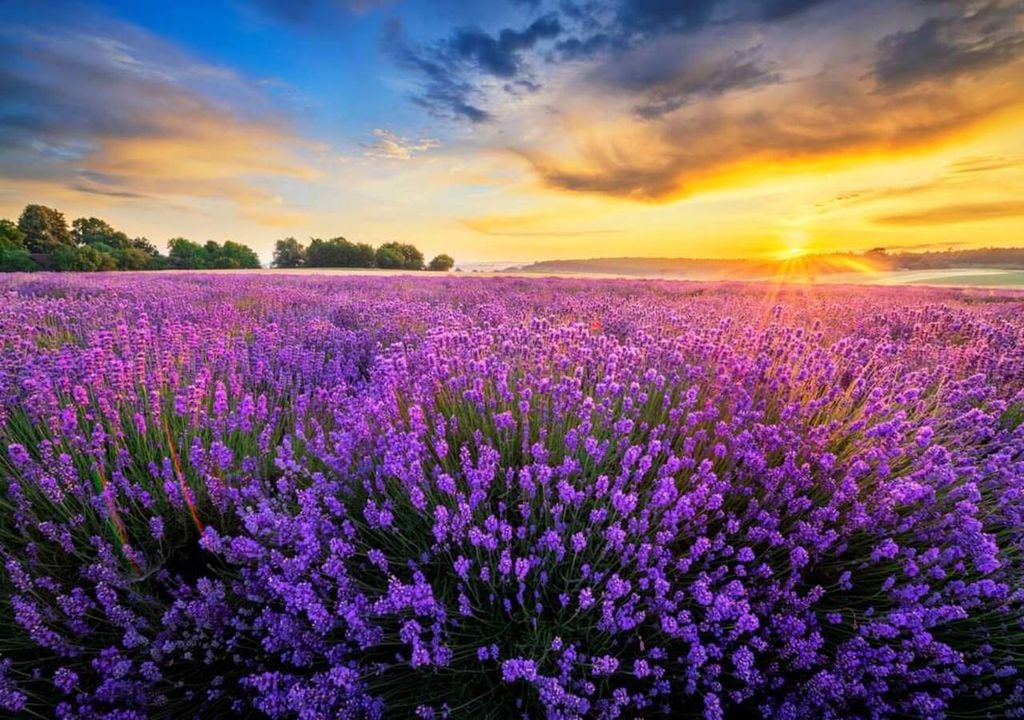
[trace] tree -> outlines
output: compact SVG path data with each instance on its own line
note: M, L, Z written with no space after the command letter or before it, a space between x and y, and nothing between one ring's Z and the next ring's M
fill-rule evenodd
M208 254L205 248L197 243L183 238L174 238L168 241L168 258L170 267L178 269L205 269L210 268Z
M307 251L307 259L306 264L311 267L373 267L374 261L374 251L372 247L363 243L355 244L342 237L337 237L325 241L318 238L313 238Z
M25 249L25 235L15 223L7 219L0 219L0 247L11 248Z
M27 272L37 270L38 266L32 259L24 244L25 236L15 223L6 219L0 219L0 272Z
M78 246L70 245L65 245L57 248L52 254L53 268L60 271L90 272L102 270L116 270L116 262L112 256L89 245Z
M376 250L376 267L384 269L403 269L405 262L405 258L400 251L388 245L384 245Z
M0 272L31 272L39 269L39 266L34 262L26 249L22 247L17 247L0 244Z
M112 249L122 249L130 246L131 241L125 233L116 230L105 221L94 217L80 218L73 221L71 234L74 241L81 245L104 245Z
M52 208L40 205L30 204L25 207L18 221L18 227L25 236L25 247L31 253L40 253L49 254L63 246L74 246L74 242L63 214Z
M145 237L138 237L130 240L130 247L141 251L152 257L156 257L159 256L159 252L155 245Z
M232 268L253 269L257 269L261 267L260 261L258 256L252 249L245 245L232 241L228 240L220 247L219 264L215 264L215 267L227 266Z
M144 270L150 268L153 257L141 249L134 247L128 247L113 251L113 256L116 261L118 269L127 270Z
M446 254L441 254L434 257L430 262L428 268L432 271L449 271L454 265L454 259L450 256Z
M378 250L378 267L383 267L379 262L381 250L387 249L395 252L402 257L402 263L398 267L405 269L416 270L422 270L424 267L424 256L414 245L395 242L390 242L382 245Z
M306 248L293 237L290 237L276 241L272 264L273 267L280 268L295 268L305 266L307 259L307 255Z
M375 254L375 249L370 245L366 243L356 243L354 253L352 267L365 268L373 268L376 261Z

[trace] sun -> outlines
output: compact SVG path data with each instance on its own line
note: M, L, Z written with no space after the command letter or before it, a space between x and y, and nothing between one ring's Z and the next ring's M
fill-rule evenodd
M808 254L808 248L801 246L796 246L783 249L776 252L775 255L776 259L781 261L792 260L802 257Z
M797 259L806 255L810 252L808 246L811 237L810 233L805 230L797 228L791 228L782 233L780 240L783 247L772 254L777 261L788 261Z

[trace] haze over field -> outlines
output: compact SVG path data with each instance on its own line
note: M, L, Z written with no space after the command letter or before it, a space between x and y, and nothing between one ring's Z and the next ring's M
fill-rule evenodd
M650 257L780 258L805 252L966 248L1021 244L1024 221L1024 25L1019 1L997 0L955 2L800 0L515 0L467 3L456 0L284 0L141 3L126 0L30 3L1 0L0 53L0 217L15 217L28 202L58 207L70 217L100 216L129 234L162 243L172 236L246 242L268 263L275 239L344 236L359 243L412 242L430 256L445 251L462 262L528 262L553 258Z

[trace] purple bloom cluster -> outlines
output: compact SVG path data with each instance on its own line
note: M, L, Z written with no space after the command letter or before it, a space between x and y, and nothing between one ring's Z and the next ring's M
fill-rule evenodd
M1024 294L923 289L771 288L757 285L504 279L126 277L5 278L0 284L0 712L63 718L254 717L283 718L465 717L600 718L672 716L718 718L1024 717Z

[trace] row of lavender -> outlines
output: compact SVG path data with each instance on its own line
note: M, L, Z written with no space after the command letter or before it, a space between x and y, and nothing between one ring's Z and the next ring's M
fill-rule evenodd
M1024 297L945 290L815 289L551 280L121 277L5 278L0 294L0 711L26 717L93 718L622 717L1024 717Z

